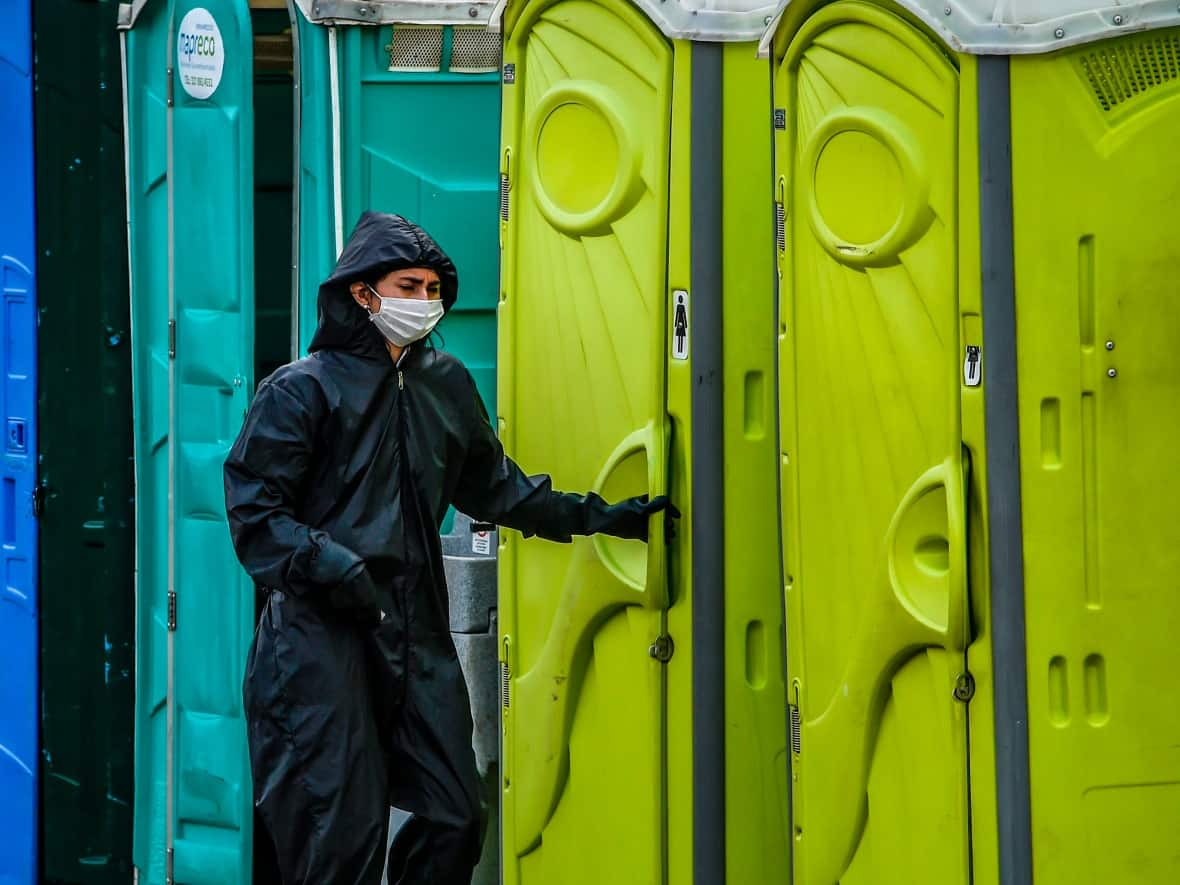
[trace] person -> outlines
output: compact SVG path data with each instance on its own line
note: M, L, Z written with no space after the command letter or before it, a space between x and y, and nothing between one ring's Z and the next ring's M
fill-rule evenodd
M240 561L266 597L245 669L244 696L258 833L284 885L366 885L379 882L387 861L390 884L467 885L480 855L485 820L474 759L468 694L451 637L439 531L450 504L476 519L560 543L598 532L645 541L653 516L675 514L666 498L636 497L611 505L598 496L556 492L548 475L527 476L503 452L469 373L459 360L424 341L457 300L456 267L426 232L400 216L366 212L318 294L319 323L307 357L280 368L261 383L223 470L231 538ZM390 805L412 814L385 856Z

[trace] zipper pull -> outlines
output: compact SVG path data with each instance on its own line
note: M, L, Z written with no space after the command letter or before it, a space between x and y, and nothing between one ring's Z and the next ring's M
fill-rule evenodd
M404 379L402 370L398 369L398 386L399 390L404 390Z

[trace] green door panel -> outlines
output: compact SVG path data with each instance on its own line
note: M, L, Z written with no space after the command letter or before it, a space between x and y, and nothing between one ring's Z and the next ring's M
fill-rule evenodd
M1180 140L1180 30L1164 30L1118 38L1051 56L1012 59L1012 141L1018 366L1026 594L1029 728L1034 877L1037 883L1120 882L1160 885L1180 880L1180 858L1174 834L1180 815L1180 710L1175 702L1176 637L1180 628L1180 526L1174 513L1180 478L1173 464L1180 427L1180 383L1169 359L1180 331L1180 303L1175 296L1180 260L1173 224L1180 188L1175 152Z
M135 856L142 882L164 883L166 850L174 848L174 880L192 885L230 885L249 882L252 801L241 705L241 675L252 626L253 592L234 558L225 521L221 474L223 459L238 430L252 388L253 296L253 223L252 36L246 2L205 0L203 7L218 25L214 35L224 54L223 73L210 98L192 98L180 81L181 28L193 2L148 7L128 35L129 158L138 520L137 762ZM168 130L166 71L177 68L170 134ZM175 631L168 631L170 590L174 592ZM175 322L175 359L170 359L170 319Z
M318 324L317 304L318 286L330 273L337 257L334 222L334 189L332 159L332 141L331 92L329 88L329 62L328 29L308 22L299 12L293 14L294 61L297 87L298 117L297 150L298 160L297 179L298 244L294 258L298 293L297 304L299 335L297 354L305 354Z
M460 280L459 300L441 328L445 349L457 355L470 370L490 414L495 414L496 296L498 273L497 212L498 190L497 157L500 113L498 51L492 61L490 73L454 72L462 60L454 56L456 31L469 32L474 39L496 40L482 29L430 27L406 29L427 39L436 32L441 43L437 72L392 70L389 50L401 26L342 28L339 33L343 221L346 232L365 209L405 214L430 232L456 264Z
M599 489L607 499L664 491L668 481L665 334L671 50L652 25L624 2L540 1L522 7L506 38L505 63L515 65L515 79L505 87L502 168L506 184L500 317L501 431L510 452L526 470L551 472L558 489ZM665 547L658 531L649 545L595 537L556 546L505 532L500 559L501 654L507 675L504 744L504 875L507 883L660 882L664 876L664 668L647 650L664 629L667 598Z
M38 328L38 445L40 481L47 495L40 517L41 827L41 882L51 885L125 885L132 877L132 802L136 776L133 761L134 552L131 366L127 272L120 57L115 4L43 0L34 9L37 95L35 100Z
M924 36L897 17L867 4L842 1L814 13L794 34L776 76L776 107L786 108L786 127L775 139L783 229L781 244L780 368L789 700L800 721L792 763L796 882L965 884L969 876L965 708L951 697L967 640L965 459L962 452L956 241L957 77L953 67Z
M231 885L250 882L252 791L244 740L241 683L246 652L253 629L253 588L231 549L224 508L222 464L240 426L253 386L253 77L251 21L245 0L200 0L219 23L227 57L222 82L210 100L192 99L177 85L174 115L174 184L176 357L173 364L175 480L172 488L178 626L175 633L174 727L175 779L175 880L190 885ZM176 20L197 2L177 2Z
M728 883L772 883L790 880L789 790L783 661L783 621L776 479L778 442L775 424L775 350L774 241L769 224L752 225L752 218L768 222L768 186L772 179L772 131L766 124L771 98L767 67L748 43L725 46L723 64L722 219L725 490L725 556L726 856Z
M136 512L135 779L133 858L142 882L161 885L165 878L166 765L168 757L166 711L167 700L168 518L169 485L168 226L166 128L169 10L164 4L146 7L134 30L126 35L125 87L128 105L128 206L133 367Z

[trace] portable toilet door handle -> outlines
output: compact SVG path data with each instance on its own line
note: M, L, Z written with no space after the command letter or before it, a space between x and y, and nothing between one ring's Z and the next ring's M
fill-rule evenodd
M667 546L663 529L664 513L651 516L645 571L642 578L629 571L619 555L618 546L630 543L599 534L593 537L594 549L600 561L621 583L639 593L644 607L654 610L666 609L668 605L666 573ZM649 424L624 438L607 459L593 487L600 494L610 477L623 462L641 452L646 455L648 478L648 495L653 498L666 492L667 476L667 423L660 419L653 419Z

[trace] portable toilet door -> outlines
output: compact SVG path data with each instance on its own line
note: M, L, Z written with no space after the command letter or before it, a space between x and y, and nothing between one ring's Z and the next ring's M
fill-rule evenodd
M241 682L254 614L254 590L234 557L226 524L222 482L222 462L238 431L253 388L253 210L252 39L250 11L245 0L174 0L123 5L120 11L124 58L137 504L136 801L133 851L139 882L154 885L243 885L251 881L252 790L247 760Z
M7 797L0 815L0 826L6 834L0 852L0 882L34 882L39 876L37 855L39 802L38 713L38 659L37 524L35 506L37 483L36 390L37 340L36 327L32 24L30 3L17 3L11 8L0 41L0 127L5 134L0 151L0 167L6 171L5 210L0 221L0 285L3 295L3 312L0 317L3 362L0 401L5 428L0 473L0 562L3 566L4 605L0 611L0 665L5 673L0 696L0 793Z
M495 23L504 33L501 167L500 428L508 452L528 471L550 471L557 489L600 491L607 499L668 492L684 514L676 537L669 540L656 520L648 545L597 536L558 546L503 532L500 562L501 665L503 670L503 861L505 883L770 882L787 875L786 736L780 656L782 623L775 494L773 240L763 223L772 156L768 77L754 50L770 11L766 4L557 0L510 0Z
M298 279L302 346L307 346L315 329L317 287L329 273L351 227L366 209L401 214L424 227L455 262L461 285L459 300L441 329L442 347L459 357L472 374L490 414L495 414L496 296L499 252L497 234L500 37L486 29L491 0L458 3L378 2L363 4L292 0L297 37L300 102Z
M1156 225L1131 221L1164 217L1180 195L1180 178L1169 158L1180 133L1179 14L1154 3L1088 10L1076 3L1042 4L1026 12L982 2L789 2L766 36L773 57L781 333L780 359L783 513L796 881L937 883L1174 882L1180 862L1168 833L1180 820L1180 718L1168 673L1177 609L1174 572L1179 529L1164 509L1176 472L1157 468L1180 425L1176 382L1164 358L1180 324L1173 288L1180 250Z

